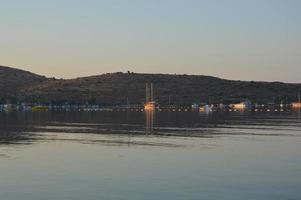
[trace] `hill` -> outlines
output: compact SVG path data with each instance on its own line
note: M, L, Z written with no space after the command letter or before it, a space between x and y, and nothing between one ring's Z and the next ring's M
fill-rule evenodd
M48 79L46 77L22 70L12 68L4 66L0 66L0 98L4 98L5 96L10 95L26 87L38 84Z
M0 78L9 79L8 82L1 80L1 84L6 86L0 88L0 94L6 94L1 90L10 91L10 97L18 101L53 103L87 103L85 102L107 105L126 104L127 101L132 104L139 104L145 100L145 82L154 83L154 87L155 99L161 104L176 104L187 105L196 102L200 102L221 103L219 102L229 103L247 99L257 102L265 102L295 101L297 93L301 91L301 84L292 84L277 82L273 82L235 81L222 79L214 77L197 75L181 75L159 74L117 73L110 73L94 76L66 80L62 79L48 79L44 77L20 70L0 67Z

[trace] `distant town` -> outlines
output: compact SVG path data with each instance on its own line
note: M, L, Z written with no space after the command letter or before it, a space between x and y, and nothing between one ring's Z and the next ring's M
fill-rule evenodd
M247 99L243 101L236 103L226 104L222 103L216 104L211 104L207 102L199 103L193 103L189 106L185 105L185 106L169 104L170 105L160 105L154 98L154 88L153 83L146 83L145 96L145 101L140 104L126 104L106 106L95 104L89 104L88 102L85 104L71 104L67 102L63 104L52 104L30 103L23 102L15 104L9 103L8 99L6 104L0 104L0 112L10 112L14 111L31 112L59 111L82 111L87 112L110 111L134 111L138 112L145 111L161 111L180 112L195 111L208 113L213 112L243 112L247 111L252 112L287 112L292 111L301 110L301 96L299 92L298 97L298 101L289 103L282 102L279 104L272 102L264 104L253 103Z

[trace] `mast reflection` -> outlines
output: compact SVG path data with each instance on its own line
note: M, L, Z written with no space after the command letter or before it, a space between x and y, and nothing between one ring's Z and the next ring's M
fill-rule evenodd
M152 110L145 110L145 114L146 118L145 116L146 122L146 128L145 130L147 134L152 133L154 124L154 112L156 111Z

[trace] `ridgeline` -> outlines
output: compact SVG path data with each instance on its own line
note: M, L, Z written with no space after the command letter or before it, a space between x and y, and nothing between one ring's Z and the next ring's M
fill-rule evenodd
M212 103L233 103L248 99L253 102L262 103L274 102L278 103L282 101L288 103L297 100L297 95L301 90L301 84L293 84L277 82L236 81L222 79L210 76L194 75L149 74L131 73L110 73L94 76L71 79L61 79L49 78L18 69L0 66L0 103L5 103L8 101L12 103L24 102L29 103L42 103L63 104L67 102L71 104L82 104L86 103L104 105L120 105L129 103L132 104L141 104L145 99L145 82L154 83L154 96L156 101L162 105L166 105L170 103L176 105L188 105L201 102Z

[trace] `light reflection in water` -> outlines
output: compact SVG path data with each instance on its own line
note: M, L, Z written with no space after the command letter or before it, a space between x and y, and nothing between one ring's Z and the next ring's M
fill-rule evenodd
M154 125L154 112L156 111L152 110L145 110L145 120L146 118L145 127L146 129L145 130L146 134L152 133Z

